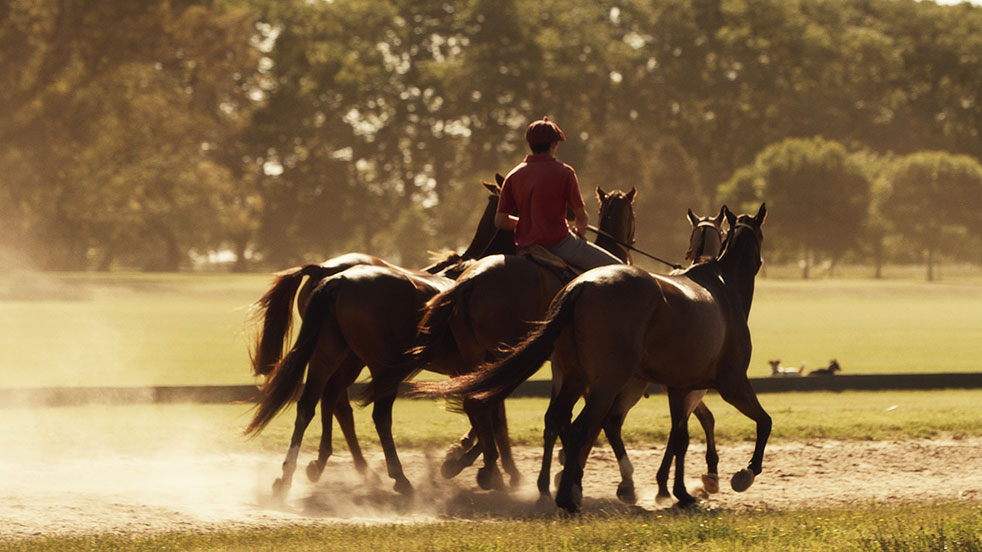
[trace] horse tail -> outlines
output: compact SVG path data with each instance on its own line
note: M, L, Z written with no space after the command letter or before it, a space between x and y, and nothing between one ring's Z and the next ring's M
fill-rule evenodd
M276 364L262 389L262 395L255 414L245 431L246 435L259 433L296 396L302 385L308 363L316 348L322 327L326 321L335 318L336 306L335 295L341 278L333 278L320 283L311 296L296 342L288 353Z
M486 405L500 401L509 395L522 383L532 376L552 354L555 341L573 318L576 303L581 291L581 285L565 289L555 298L544 321L538 323L538 327L516 346L502 360L482 365L472 373L456 377L448 381L434 382L421 382L412 384L413 394L420 396L448 396L476 401Z
M262 328L256 339L250 354L254 376L268 375L282 356L284 343L291 330L293 317L293 306L296 294L305 276L322 278L324 270L320 265L308 264L295 267L276 273L272 286L254 305L254 318L262 321Z
M433 296L425 305L413 345L399 363L387 370L385 378L372 378L356 396L357 400L363 405L398 391L398 386L404 382L412 379L421 371L433 366L439 366L435 371L442 373L449 373L451 368L440 366L440 363L457 356L458 348L451 327L451 321L458 311L457 305L465 304L472 290L472 280L467 280Z

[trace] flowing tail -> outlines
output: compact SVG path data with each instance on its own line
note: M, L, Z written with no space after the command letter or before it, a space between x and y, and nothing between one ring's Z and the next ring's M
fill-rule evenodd
M503 400L522 383L534 374L551 355L555 341L566 326L572 321L576 302L581 292L582 286L564 288L554 300L545 320L504 358L496 362L483 365L474 372L441 382L419 382L411 384L413 395L428 397L453 397L472 400L488 405Z
M323 324L328 320L335 318L335 294L340 278L323 281L312 294L296 342L289 352L277 363L262 390L262 395L255 414L245 431L247 435L260 433L268 424L296 395L302 384L308 363L316 348Z
M333 266L310 264L302 265L276 273L273 285L254 305L254 318L263 322L261 330L250 353L254 376L264 376L270 374L282 357L284 350L284 343L288 338L292 326L293 316L293 306L296 294L305 276L314 281L319 281L351 267L351 262Z

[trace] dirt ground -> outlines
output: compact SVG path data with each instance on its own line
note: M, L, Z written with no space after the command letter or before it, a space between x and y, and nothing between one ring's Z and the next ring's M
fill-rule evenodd
M271 502L271 482L278 475L281 455L204 454L177 453L150 457L76 453L45 457L4 453L0 459L0 540L46 535L113 533L128 534L330 523L421 523L449 519L505 519L557 515L554 505L538 503L535 482L541 452L533 447L516 450L517 462L526 479L511 492L482 492L476 487L474 467L450 481L438 475L442 451L401 450L405 471L417 488L412 498L394 494L380 453L368 456L374 475L365 479L355 471L346 453L333 457L320 483L308 483L302 469L313 453L306 449L286 503ZM721 448L721 491L702 502L703 508L784 510L809 506L839 507L873 502L982 501L982 439L884 442L818 442L774 444L767 448L763 473L749 490L738 494L729 487L729 477L749 460L752 448L748 442ZM606 446L594 448L584 476L584 511L601 515L656 510L654 475L663 449L631 449L639 500L636 507L617 502L614 491L620 478L614 457ZM690 492L699 486L704 446L694 443L686 460Z

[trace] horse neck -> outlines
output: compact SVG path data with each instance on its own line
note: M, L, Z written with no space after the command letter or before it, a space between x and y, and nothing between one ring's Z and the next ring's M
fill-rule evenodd
M630 249L625 244L633 242L633 232L634 220L633 209L626 216L618 217L600 218L599 229L615 239L599 234L596 236L595 244L612 254L625 263L631 264ZM620 225L616 224L618 219L626 219ZM603 208L601 208L601 214L603 214Z
M480 257L482 253L496 235L496 229L494 225L494 219L497 208L498 200L498 196L494 195L490 195L486 208L480 220L470 243L465 251L460 255L464 259L472 259Z
M595 241L595 244L617 257L624 263L631 264L630 250L626 247L607 237L602 235L598 235ZM629 238L622 238L618 236L619 240L625 241ZM601 228L601 230L608 231L605 229Z
M512 255L516 254L516 248L514 235L514 231L499 229L484 249L477 255L473 258L481 258L497 254L503 254Z
M755 239L742 239L738 241L734 236L729 242L717 262L720 272L727 287L743 307L743 313L745 317L749 317L755 286L755 278L759 265L759 247Z

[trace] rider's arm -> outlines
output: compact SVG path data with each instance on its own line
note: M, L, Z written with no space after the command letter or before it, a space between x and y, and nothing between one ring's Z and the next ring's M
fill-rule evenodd
M507 213L497 212L495 216L494 223L496 228L506 230L514 230L518 222L518 218Z
M574 232L581 237L585 236L586 231L589 220L588 214L583 206L574 209Z

